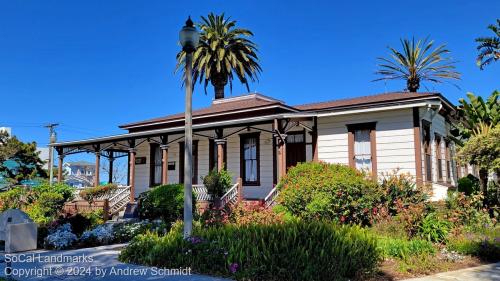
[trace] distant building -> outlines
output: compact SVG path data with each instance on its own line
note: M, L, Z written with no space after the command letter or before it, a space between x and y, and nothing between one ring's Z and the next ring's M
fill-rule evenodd
M67 162L63 164L64 174L65 172L65 178L64 182L69 185L75 187L85 187L92 186L94 181L95 173L95 164L85 161L76 161L74 162Z
M37 147L37 151L39 152L39 156L40 158L44 163L44 165L42 167L47 170L49 167L49 148L47 147Z

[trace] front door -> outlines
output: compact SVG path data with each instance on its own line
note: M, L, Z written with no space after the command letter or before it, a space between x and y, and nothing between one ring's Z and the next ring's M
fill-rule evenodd
M294 166L298 163L306 161L306 155L305 132L289 132L286 138L286 165L287 169Z

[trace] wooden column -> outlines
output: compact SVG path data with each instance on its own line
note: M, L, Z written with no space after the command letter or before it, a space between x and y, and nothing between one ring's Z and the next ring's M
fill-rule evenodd
M159 147L162 151L162 184L164 185L168 184L168 150L169 146L167 144L163 144Z
M225 140L223 140L219 139L215 141L217 145L217 169L219 172L224 169L224 150Z
M414 144L415 161L416 175L416 182L417 186L422 186L423 184L422 161L421 134L420 125L419 108L414 106L413 111L413 122Z
M278 175L278 183L282 177L286 174L286 143L285 141L286 135L283 134L283 129L280 121L276 119L275 118L273 126L275 130L276 133L278 134L277 139L278 150L277 157L278 163L277 167Z
M95 178L94 185L95 187L99 186L100 172L100 151L98 146L97 146L95 154Z
M109 151L109 159L108 157L109 163L108 178L108 182L110 185L113 181L113 171L114 157L114 153L113 151Z
M63 163L64 155L60 154L59 153L58 164L58 172L57 176L58 178L57 182L60 183L64 182L63 181L63 171L62 173L63 167Z
M129 153L129 160L130 158L129 165L129 176L130 194L130 201L132 204L135 200L135 167L136 149L134 148L130 148Z
M319 161L318 152L318 134L317 121L317 117L313 117L313 122L312 135L312 160L313 162L317 162Z
M243 199L243 193L242 195L243 189L242 179L240 176L237 180L238 185L237 189L238 191L237 195L238 199L238 203L240 203Z

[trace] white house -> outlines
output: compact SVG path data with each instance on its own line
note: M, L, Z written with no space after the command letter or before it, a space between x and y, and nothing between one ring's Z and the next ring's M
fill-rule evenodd
M374 176L380 178L383 173L397 170L408 173L415 177L417 184L432 183L435 199L443 198L448 188L456 184L457 172L453 157L455 149L449 138L450 130L450 118L455 106L439 93L417 93L397 92L292 106L282 101L259 94L251 94L215 100L210 106L193 111L194 136L193 147L194 170L193 183L201 183L200 178L208 173L209 169L226 167L236 181L241 177L243 198L264 200L288 168L304 161L321 161L343 164L370 171ZM118 157L129 157L129 184L133 193L132 199L153 186L165 183L183 183L184 114L180 113L163 117L121 125L127 132L123 134L54 144L61 160L66 155L83 152L96 153L96 165L102 156L112 160Z

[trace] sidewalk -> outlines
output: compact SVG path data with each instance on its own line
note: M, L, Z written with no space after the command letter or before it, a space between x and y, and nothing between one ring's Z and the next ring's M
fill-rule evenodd
M62 251L43 251L45 250L27 252L16 254L11 256L13 274L12 277L16 280L92 280L112 281L131 280L137 281L150 280L185 281L227 281L227 279L191 274L189 269L163 270L152 267L141 266L122 263L118 261L117 257L121 248L125 245L112 245L92 248ZM0 267L0 276L4 277L6 265L4 256L2 253Z
M454 271L445 272L437 274L419 278L415 278L404 280L407 281L451 281L449 280L458 281L496 281L500 280L500 261L499 263L491 264L470 268Z

